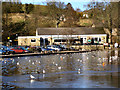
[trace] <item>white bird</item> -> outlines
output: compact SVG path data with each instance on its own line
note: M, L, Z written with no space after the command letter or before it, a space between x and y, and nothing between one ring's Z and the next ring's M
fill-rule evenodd
M80 69L78 69L78 74L80 74Z
M43 70L43 73L45 73L45 70Z
M18 56L18 58L19 58L19 57Z
M40 62L41 61L37 62L40 63Z
M19 62L17 62L17 65L19 65Z
M62 67L58 67L59 71Z
M55 63L54 61L53 64Z
M34 62L31 63L34 64Z
M58 66L58 64L55 65Z
M30 59L29 62L31 61Z
M32 75L30 75L30 79L34 79L36 78Z
M79 61L82 62L82 60Z
M76 60L79 61L80 61L80 59Z

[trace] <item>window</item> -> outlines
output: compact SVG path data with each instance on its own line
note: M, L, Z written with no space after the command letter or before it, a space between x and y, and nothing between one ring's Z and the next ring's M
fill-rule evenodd
M101 38L99 38L99 41L101 41Z
M57 39L55 40L53 41L55 42L61 42L61 40Z
M98 41L98 38L95 38L95 41Z
M62 40L62 42L66 42L66 40Z
M31 39L31 42L36 42L36 39Z

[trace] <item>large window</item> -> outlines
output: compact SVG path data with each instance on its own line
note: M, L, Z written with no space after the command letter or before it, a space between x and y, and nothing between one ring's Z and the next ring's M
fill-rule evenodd
M98 41L98 38L95 38L95 41Z
M36 39L31 39L31 42L36 42Z

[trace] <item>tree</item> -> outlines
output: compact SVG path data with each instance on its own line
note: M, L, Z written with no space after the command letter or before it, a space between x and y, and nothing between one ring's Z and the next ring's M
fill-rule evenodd
M65 11L65 17L66 19L65 26L69 27L73 27L76 26L76 23L79 19L76 12L73 8L71 4L72 3L68 3L66 6Z
M32 10L33 12L34 5L30 3L31 4L25 4L25 10L28 15Z
M59 25L62 20L63 22L65 17L64 14L64 9L65 7L64 2L47 2L48 16L52 17L50 18L56 21L56 27L58 27L58 25Z
M111 41L110 42L112 45L112 28L118 27L118 2L108 2L110 3L106 2L93 2L89 3L87 7L91 10L92 18L94 21L93 23L96 24L102 24L104 28L105 27L108 28L110 32L110 36L109 37Z

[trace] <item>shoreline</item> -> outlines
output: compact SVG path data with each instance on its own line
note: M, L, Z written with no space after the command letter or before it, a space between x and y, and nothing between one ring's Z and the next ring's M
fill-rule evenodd
M0 55L0 58L7 58L18 57L31 56L35 56L46 55L50 55L59 54L63 54L76 53L82 53L94 51L98 51L96 50L87 50L85 51L63 51L52 53L30 53L18 54L4 55Z

